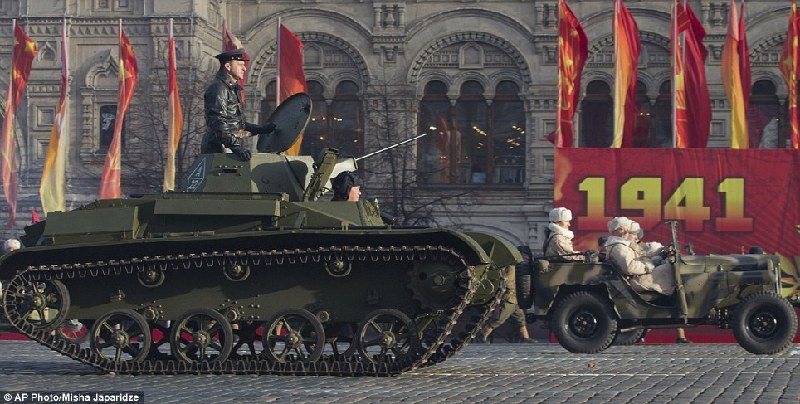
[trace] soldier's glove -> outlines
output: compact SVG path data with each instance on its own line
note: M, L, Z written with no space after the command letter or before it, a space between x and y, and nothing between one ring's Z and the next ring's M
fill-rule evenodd
M248 161L251 159L252 155L251 151L246 148L242 146L231 146L232 151L237 157L243 161Z
M598 251L597 251L593 249L589 249L585 251L584 250L585 262L597 262L599 259Z
M260 125L256 131L259 134L269 134L273 132L275 130L276 126L273 122L268 122L264 125Z

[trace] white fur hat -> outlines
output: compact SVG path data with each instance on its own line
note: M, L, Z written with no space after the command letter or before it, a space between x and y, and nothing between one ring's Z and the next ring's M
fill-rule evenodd
M19 240L11 238L11 239L6 240L3 245L3 252L6 253L21 248L21 244Z
M626 232L630 230L631 223L632 221L626 217L616 217L609 221L607 226L609 232L612 232L619 228L623 228Z
M549 213L549 219L551 222L566 221L572 221L572 211L564 207L558 207L553 209Z
M644 233L639 223L635 221L631 221L630 224L629 232L632 234L636 234L638 239L642 239L644 235Z

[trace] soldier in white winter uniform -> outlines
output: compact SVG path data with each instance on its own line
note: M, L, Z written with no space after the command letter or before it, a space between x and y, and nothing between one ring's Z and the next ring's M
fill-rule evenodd
M654 291L666 295L671 295L675 289L674 277L671 265L667 263L656 266L651 258L646 257L641 253L635 241L631 240L629 235L632 221L625 217L617 217L608 222L608 228L612 235L606 242L607 259L620 270L623 274L627 275L632 286L637 292L648 291Z
M562 260L579 261L584 261L584 257L582 253L574 250L573 243L574 234L569 229L572 218L572 213L569 209L562 207L558 207L551 210L549 214L550 223L548 225L546 233L547 235L544 248L544 254L549 257L560 256Z

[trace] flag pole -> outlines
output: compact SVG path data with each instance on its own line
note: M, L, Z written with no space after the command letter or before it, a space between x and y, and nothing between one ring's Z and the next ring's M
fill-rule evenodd
M281 17L278 17L276 29L276 51L275 55L276 73L276 88L275 101L276 109L280 102L281 78L280 71L280 48L281 40L280 42L281 21Z

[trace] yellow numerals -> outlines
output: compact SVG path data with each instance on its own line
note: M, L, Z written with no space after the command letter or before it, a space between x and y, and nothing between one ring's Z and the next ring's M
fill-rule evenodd
M619 187L619 205L614 211L624 211L633 210L641 212L641 216L630 216L634 220L639 221L643 228L648 229L665 220L679 220L684 222L687 231L702 231L705 222L711 219L711 207L705 204L705 178L695 177L685 178L663 202L662 178L644 177L635 177L629 179ZM714 219L715 231L751 231L753 227L753 218L745 217L744 200L745 182L743 178L726 178L718 184L716 191L720 198L719 216ZM606 179L601 177L588 177L579 183L578 189L586 194L587 215L579 218L582 230L602 230L610 217L605 215L607 202Z

